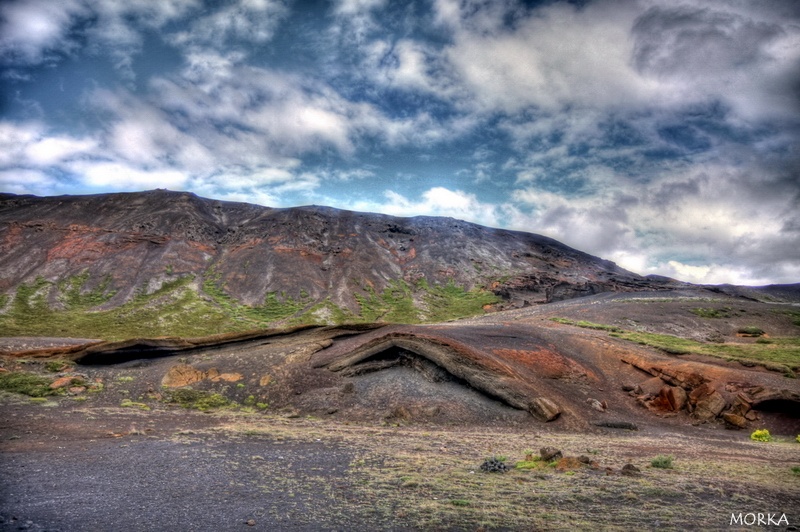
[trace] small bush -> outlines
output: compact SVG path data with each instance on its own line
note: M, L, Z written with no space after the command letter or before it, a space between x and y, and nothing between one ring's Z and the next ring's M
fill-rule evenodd
M799 444L800 442L800 436L799 434L796 438L796 440Z
M454 499L450 501L453 506L466 507L471 505L470 501L463 499Z
M792 473L797 476L800 476L800 466L793 466L791 469Z
M750 438L755 441L766 442L770 442L772 439L770 432L766 429L758 429L751 434Z
M651 461L651 466L655 468L664 469L673 469L673 457L669 456L659 455Z

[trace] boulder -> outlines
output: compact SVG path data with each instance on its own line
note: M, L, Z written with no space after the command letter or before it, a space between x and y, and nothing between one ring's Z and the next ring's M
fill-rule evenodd
M660 392L665 386L664 381L659 377L653 377L639 384L639 389L641 390L641 394L649 397L653 397L658 396Z
M559 407L550 399L543 397L535 397L529 405L529 410L534 416L543 421L548 422L557 418L561 412Z
M171 367L162 379L162 386L169 387L182 387L203 380L206 376L205 372L198 370L187 364L179 364Z
M688 397L687 393L682 387L672 386L667 388L662 389L664 399L669 406L670 410L675 411L680 411L685 407Z
M711 394L700 397L695 404L695 409L693 413L694 417L700 420L710 420L716 417L722 412L726 405L726 401L717 391L713 391Z
M627 476L637 476L641 474L641 470L633 464L627 463L629 464L624 465L621 470L621 474Z
M542 461L549 462L555 460L561 459L563 456L562 452L558 449L548 446L540 449L540 454Z
M747 425L747 420L743 416L730 412L725 412L722 416L723 420L725 421L727 426L734 428L745 428Z

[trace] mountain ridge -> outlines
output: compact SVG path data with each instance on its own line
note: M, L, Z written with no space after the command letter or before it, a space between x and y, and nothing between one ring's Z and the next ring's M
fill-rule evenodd
M80 308L85 311L108 311L176 287L195 291L205 306L226 312L251 325L294 322L333 323L348 321L431 321L560 300L603 292L669 290L693 286L672 279L644 277L542 235L487 227L451 218L422 216L407 218L315 206L276 208L202 198L192 193L157 190L143 192L47 197L0 194L0 288L7 316L21 292L45 301L51 309ZM253 323L253 308L262 314ZM32 299L20 305L36 306Z

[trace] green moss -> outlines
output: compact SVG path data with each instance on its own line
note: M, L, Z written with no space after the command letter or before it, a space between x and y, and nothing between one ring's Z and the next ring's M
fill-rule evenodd
M425 321L437 322L483 314L485 306L500 302L501 298L487 290L478 288L468 291L458 285L451 279L445 284L432 287L428 287L426 282L420 286L427 291L424 300L428 309L425 316Z
M139 402L135 402L128 399L124 399L120 404L121 407L130 408L137 408L144 411L150 411L151 409L147 404Z
M50 388L51 380L47 378L31 373L21 372L2 372L0 375L0 390L13 393L39 398L60 394L63 391L59 389L54 390Z
M235 403L220 394L187 388L180 388L169 392L167 402L178 404L185 408L196 409L201 411L205 411L213 409L235 406Z
M89 271L79 274L58 282L56 286L60 292L58 298L65 306L68 310L84 310L99 306L111 299L117 292L109 288L111 278L108 274L94 289L88 290L85 287L90 278Z
M71 368L76 364L72 361L68 360L48 360L44 365L44 367L48 372L55 373L61 372Z
M583 328L613 332L617 333L623 331L621 328L614 326L595 323L583 320L578 321L565 318L554 317L556 318L551 318L551 321L564 324L577 326Z
M742 327L737 330L738 333L744 335L754 337L759 337L765 334L764 330L758 327L752 326L748 326L746 327Z
M698 308L690 309L690 312L700 317L705 318L712 318L716 319L723 318L727 318L731 317L732 308L728 307L723 307L721 308Z
M716 357L731 361L737 361L747 365L761 365L768 369L782 372L791 377L794 376L793 371L800 370L800 337L771 338L769 343L708 343L691 340L671 335L631 331L605 325L588 322L580 322L563 318L553 318L553 321L592 329L609 330L611 336L644 345L657 348L669 354L696 354Z

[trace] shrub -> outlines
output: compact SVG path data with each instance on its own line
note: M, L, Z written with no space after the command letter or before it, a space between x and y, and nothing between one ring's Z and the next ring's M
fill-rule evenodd
M753 432L750 437L753 441L768 442L772 440L770 432L766 429L758 429Z
M796 440L799 444L800 442L800 436L799 434L796 438Z
M800 466L793 466L791 469L792 473L795 475L800 476Z
M651 466L655 468L666 469L673 469L673 457L669 456L659 455L651 461Z

